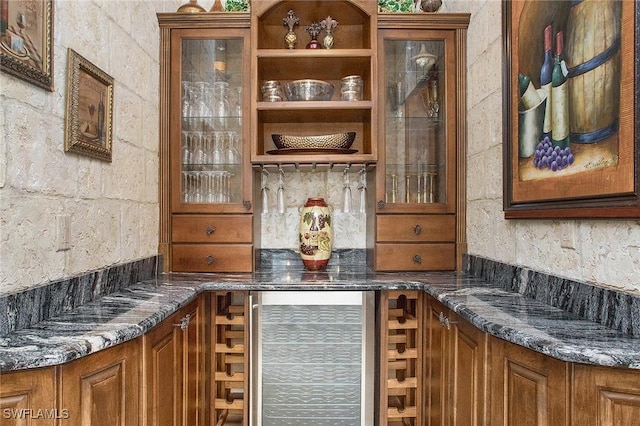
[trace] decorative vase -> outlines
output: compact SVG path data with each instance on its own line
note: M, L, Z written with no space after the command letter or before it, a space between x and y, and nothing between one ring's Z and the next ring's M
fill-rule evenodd
M293 10L289 10L287 16L283 20L283 24L288 27L288 31L285 35L284 39L288 49L294 49L297 43L297 36L294 30L294 26L299 24L299 17L296 16Z
M331 18L331 16L329 16L320 22L321 26L325 31L326 33L323 39L323 45L325 49L330 49L333 47L334 43L333 31L334 31L338 24L337 20Z
M199 5L197 0L189 0L188 2L180 6L177 10L178 13L197 13L206 12L206 11L203 7Z
M421 0L420 3L420 9L424 12L435 12L440 8L442 4L442 0Z
M323 198L308 198L300 212L301 214L299 229L299 242L301 258L306 269L314 271L325 269L331 256L333 241L333 235L331 209L326 203Z
M322 29L321 24L314 22L310 26L306 28L307 31L311 37L311 41L306 45L306 49L322 49L323 47L321 43L316 39L320 33Z

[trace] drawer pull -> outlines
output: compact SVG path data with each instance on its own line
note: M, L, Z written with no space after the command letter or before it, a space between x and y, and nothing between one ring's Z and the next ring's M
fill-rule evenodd
M186 330L189 326L191 318L191 316L192 315L188 314L186 316L181 319L179 323L175 324L174 323L174 327L180 327L181 330Z
M248 211L251 210L252 206L252 205L251 201L245 200L244 199L243 204L244 208Z
M378 209L382 209L386 206L386 202L383 200L379 200L377 203L377 205Z
M417 255L414 255L413 260L414 263L418 263L418 264L422 263L422 259L420 255L419 254L415 254Z
M212 255L208 255L210 256L207 256L206 261L208 265L212 265L214 263L215 259Z
M216 230L217 229L213 226L208 226L206 229L206 233L209 235L213 234Z
M417 223L414 227L414 231L416 235L420 234L422 230L421 226L418 224Z

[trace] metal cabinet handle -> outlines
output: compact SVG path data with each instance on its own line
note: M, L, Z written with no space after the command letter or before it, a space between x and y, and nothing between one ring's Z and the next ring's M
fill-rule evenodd
M451 324L457 324L457 321L452 321L442 312L440 312L438 318L440 323L448 330L451 328Z
M213 234L216 230L215 226L211 226L211 225L206 228L206 233L209 235Z
M422 259L420 255L419 254L415 254L417 255L414 255L413 260L414 263L422 263Z
M252 206L252 205L251 201L245 200L243 201L243 205L247 211L251 210Z
M378 209L382 209L386 206L386 202L383 200L379 200L377 203L377 205Z
M443 327L446 323L448 319L447 318L444 314L443 312L440 312L438 316L439 321Z
M420 225L418 224L417 223L414 227L414 231L417 235L421 233L422 229Z
M191 318L191 316L192 315L188 314L186 316L181 319L179 323L175 324L174 323L174 327L180 327L181 330L186 330L189 326Z
M215 259L212 255L208 255L210 256L207 256L206 261L208 265L212 265L214 263Z

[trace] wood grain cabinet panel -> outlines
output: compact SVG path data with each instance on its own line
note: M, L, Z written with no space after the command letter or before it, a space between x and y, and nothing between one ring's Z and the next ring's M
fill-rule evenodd
M102 426L130 426L139 424L139 395L140 391L139 380L140 340L136 339L87 356L61 366L60 371L59 393L61 397L59 408L63 410L68 410L68 419L64 420L63 425Z
M376 244L376 268L380 271L416 271L439 270L455 270L455 243L427 244L409 244Z
M172 270L176 272L251 272L253 263L253 246L249 244L174 244L172 248Z
M149 426L195 426L202 425L205 414L204 403L204 362L203 344L204 338L203 299L199 298L169 317L145 334L143 341L145 424Z
M251 243L252 239L253 231L252 227L253 219L251 215L183 215L179 216L173 216L172 223L172 243Z
M588 425L595 426L637 426L640 422L640 370L621 369L590 366L575 364L573 369L572 390L572 426L579 426Z
M425 397L428 425L442 425L475 426L484 425L486 421L485 386L486 380L488 336L484 333L448 309L431 297L427 297L425 311L425 358L426 392Z
M381 215L377 216L376 228L377 242L455 242L455 215Z
M57 418L63 419L69 416L68 410L62 410L56 407L56 373L53 367L0 374L0 426L43 426L54 425Z
M491 426L565 426L569 424L569 399L568 374L569 364L497 338L491 338Z

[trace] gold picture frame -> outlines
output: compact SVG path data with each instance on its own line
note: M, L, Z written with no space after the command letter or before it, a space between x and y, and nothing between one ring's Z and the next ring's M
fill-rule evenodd
M112 156L113 89L114 79L69 47L68 52L67 75L67 86L65 128L65 151L77 153L105 161L111 162Z
M640 218L640 181L639 177L640 127L638 122L640 79L639 74L640 2L625 0L585 0L580 2L520 0L503 0L503 124L504 218ZM561 52L556 64L557 51Z
M0 0L0 70L25 81L50 91L54 91L53 76L53 44L52 40L53 28L53 0Z

